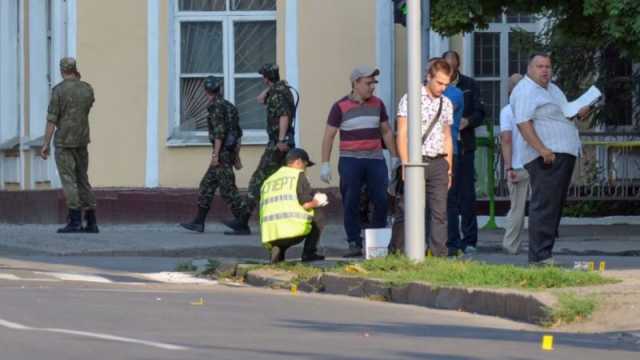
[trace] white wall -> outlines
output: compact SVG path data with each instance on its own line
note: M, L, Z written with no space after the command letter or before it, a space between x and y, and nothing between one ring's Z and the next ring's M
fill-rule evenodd
M46 115L49 92L47 73L48 69L47 46L47 26L46 1L40 0L29 0L30 21L29 22L29 96L30 112L29 119L29 138L33 139L43 136L46 122Z
M0 3L0 116L0 143L19 136L19 104L18 51L19 47L18 38L18 0L2 0Z

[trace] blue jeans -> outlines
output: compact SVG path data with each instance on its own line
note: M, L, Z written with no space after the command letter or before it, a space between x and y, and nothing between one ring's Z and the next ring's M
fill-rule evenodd
M468 246L477 246L478 231L477 220L475 209L476 196L475 191L475 166L474 168L475 154L474 150L461 154L456 154L454 160L453 183L448 195L448 247L453 250L464 249ZM462 238L460 235L460 229L462 232ZM461 216L461 225L459 218Z
M340 177L340 188L342 199L344 214L344 225L349 243L354 243L358 246L362 246L360 214L359 215L360 195L362 185L365 184L370 201L373 203L374 207L373 215L371 221L371 228L385 228L388 208L387 194L388 180L388 173L386 162L382 159L363 159L347 157L341 157L339 161L338 170Z

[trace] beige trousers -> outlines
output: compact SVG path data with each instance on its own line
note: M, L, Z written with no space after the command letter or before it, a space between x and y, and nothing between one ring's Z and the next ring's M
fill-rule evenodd
M525 208L529 193L529 177L528 172L524 169L515 169L516 178L512 180L508 179L507 183L509 192L510 202L510 209L507 215L505 234L503 240L503 248L508 252L512 254L517 254L520 246L520 233L524 226Z

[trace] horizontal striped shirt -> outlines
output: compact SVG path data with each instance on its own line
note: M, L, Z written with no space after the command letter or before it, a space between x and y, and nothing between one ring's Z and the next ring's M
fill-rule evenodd
M575 124L564 116L562 108L567 102L566 95L554 84L550 82L546 89L535 82L527 76L514 88L510 98L510 102L515 118L515 123L520 124L531 120L538 136L543 144L554 153L563 153L578 156L581 150L581 144L578 130ZM520 157L524 166L539 157L539 153L525 141L525 145Z
M380 123L389 121L385 106L381 99L374 96L362 102L356 100L350 96L345 96L334 104L330 112L328 119L327 124L340 130L340 157L347 157L365 158L376 159L383 159L381 130L380 129Z

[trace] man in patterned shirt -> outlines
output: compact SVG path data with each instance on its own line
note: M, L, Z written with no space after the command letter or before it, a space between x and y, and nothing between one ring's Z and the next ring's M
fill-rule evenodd
M449 64L441 58L434 61L428 71L426 85L421 88L421 126L423 139L422 148L423 162L427 164L424 168L426 185L426 202L430 215L430 222L431 226L429 239L430 247L434 256L444 257L448 256L447 241L447 196L451 183L451 170L453 151L453 145L451 135L451 126L453 122L453 104L443 94L450 82L452 70ZM407 107L407 95L405 94L399 103L397 115L397 143L399 156L403 164L408 163ZM428 136L424 139L426 133L434 121L435 122Z

